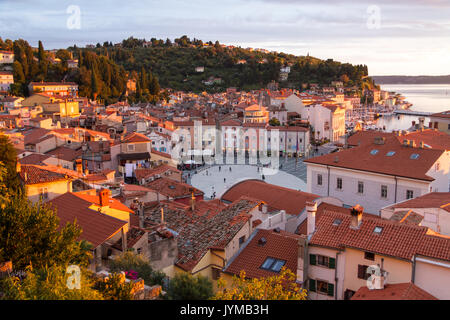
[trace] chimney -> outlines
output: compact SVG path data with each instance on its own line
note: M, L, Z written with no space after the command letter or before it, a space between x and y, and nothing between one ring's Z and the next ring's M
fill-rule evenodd
M83 174L82 163L82 159L76 159L76 170L79 174Z
M315 218L317 210L317 203L308 201L307 203L306 201L307 219L307 235L309 236L315 232L315 223L316 225Z
M374 140L374 144L379 145L384 145L385 143L385 138L383 137L375 137Z
M101 207L108 206L109 206L109 203L110 191L107 189L102 188L99 193L100 205Z
M263 214L267 214L268 210L268 205L265 203L263 203L262 206L262 212Z
M138 205L139 222L139 227L142 228L146 227L144 225L144 210L143 203L141 202L139 202Z
M364 208L358 204L351 209L351 219L350 228L355 229L359 229L360 225L361 225L362 221L363 210Z
M164 209L165 208L161 207L161 217L160 221L161 219L161 224L164 224L165 223L164 216Z
M420 117L419 120L419 128L420 130L424 129L424 125L425 119L424 117Z
M194 213L195 209L195 199L196 199L193 192L192 191L191 202L191 209Z

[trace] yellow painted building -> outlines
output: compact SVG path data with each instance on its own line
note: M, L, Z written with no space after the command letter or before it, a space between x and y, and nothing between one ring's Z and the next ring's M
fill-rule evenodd
M43 202L49 201L67 192L72 192L72 179L66 175L59 173L45 170L45 166L29 165L21 165L18 162L17 171L23 184L24 184L26 193L29 200L35 203L42 199Z

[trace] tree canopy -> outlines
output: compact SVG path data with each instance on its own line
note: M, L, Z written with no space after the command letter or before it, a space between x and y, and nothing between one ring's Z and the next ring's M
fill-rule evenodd
M212 283L209 279L205 277L200 275L194 276L190 274L186 273L177 273L170 281L169 288L167 292L167 296L169 300L207 300L213 296L213 288Z
M218 282L219 291L215 295L214 299L219 300L306 300L307 292L303 289L295 282L297 276L290 271L290 270L283 267L279 275L277 275L270 277L247 279L245 271L241 271L239 277L234 276L232 281L231 288L227 288L227 284L222 277Z

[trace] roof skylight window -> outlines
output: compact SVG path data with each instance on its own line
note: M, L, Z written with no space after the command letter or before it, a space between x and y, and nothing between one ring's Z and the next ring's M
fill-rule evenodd
M266 270L279 273L282 267L285 265L286 261L269 257L268 256L260 268Z
M395 151L390 151L385 155L390 157L393 156L395 153Z
M379 235L379 233L380 235L383 229L383 227L377 226L374 228L374 233Z

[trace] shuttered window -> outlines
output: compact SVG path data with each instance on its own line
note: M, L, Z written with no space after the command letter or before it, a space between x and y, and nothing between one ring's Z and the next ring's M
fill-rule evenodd
M335 258L329 258L329 268L331 269L335 269L336 267L336 262Z
M310 265L316 265L316 255L310 254Z
M327 295L330 296L334 296L334 284L328 283L328 291Z
M367 270L368 266L362 265L358 265L358 275L357 275L359 279L362 279L367 280L369 276L367 272Z
M309 282L309 291L315 292L316 290L316 280L312 279L310 279Z

